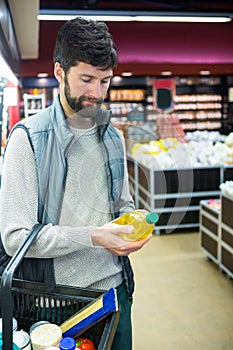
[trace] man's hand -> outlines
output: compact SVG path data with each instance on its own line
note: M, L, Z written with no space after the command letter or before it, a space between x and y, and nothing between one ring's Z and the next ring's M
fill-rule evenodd
M145 239L137 241L128 241L122 238L121 235L122 234L132 233L134 229L132 225L120 225L113 223L108 223L100 227L93 227L92 232L92 241L95 246L101 246L115 255L120 256L126 256L133 252L134 252L140 249L150 240L151 236L150 236Z

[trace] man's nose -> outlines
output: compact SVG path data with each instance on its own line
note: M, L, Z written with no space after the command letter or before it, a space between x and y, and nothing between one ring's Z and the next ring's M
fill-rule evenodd
M92 87L92 91L91 92L94 98L100 98L102 97L102 93L101 84L100 82L95 82Z

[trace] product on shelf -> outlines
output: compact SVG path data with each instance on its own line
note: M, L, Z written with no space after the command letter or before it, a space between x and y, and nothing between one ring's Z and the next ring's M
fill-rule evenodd
M231 133L227 136L226 136L225 140L225 144L230 147L233 147L233 132Z
M211 199L207 200L207 203L209 207L219 210L221 209L221 200L219 199Z
M109 93L110 97L110 101L141 101L145 99L145 90L143 89L111 89Z
M198 142L203 141L222 142L226 142L226 136L219 133L221 132L217 131L199 130L198 130L191 132L187 132L185 135L185 139L188 141L196 141Z
M192 130L216 130L221 128L221 120L223 116L222 109L223 105L222 100L222 96L219 94L181 94L174 97L175 104L174 105L174 111L172 115L179 119L182 123L182 128L187 131Z
M131 153L134 159L146 166L152 169L189 167L229 165L233 165L233 146L228 146L232 143L233 132L226 141L228 142L214 142L210 140L182 142L176 139L176 142L170 143L163 139L152 141L146 144L136 143L132 148ZM166 139L171 141L171 138Z
M29 94L25 93L23 96L24 100L24 113L26 118L31 116L32 115L37 113L43 109L45 108L45 94Z
M226 182L221 184L220 187L222 194L229 198L233 199L233 181L226 181Z

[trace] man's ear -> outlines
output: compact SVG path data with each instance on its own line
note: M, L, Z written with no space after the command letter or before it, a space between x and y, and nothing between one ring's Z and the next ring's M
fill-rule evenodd
M54 75L58 81L60 84L64 78L64 71L60 63L58 62L56 62L54 66Z

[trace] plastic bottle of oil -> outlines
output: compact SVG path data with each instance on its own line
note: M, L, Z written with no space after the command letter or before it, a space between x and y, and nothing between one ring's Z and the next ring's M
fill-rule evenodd
M112 222L121 225L130 225L134 226L134 232L129 234L122 234L122 236L125 240L129 240L132 241L144 239L149 236L153 232L155 223L158 221L159 217L157 213L156 212L152 212L148 213L148 211L141 209L140 209L124 214Z

